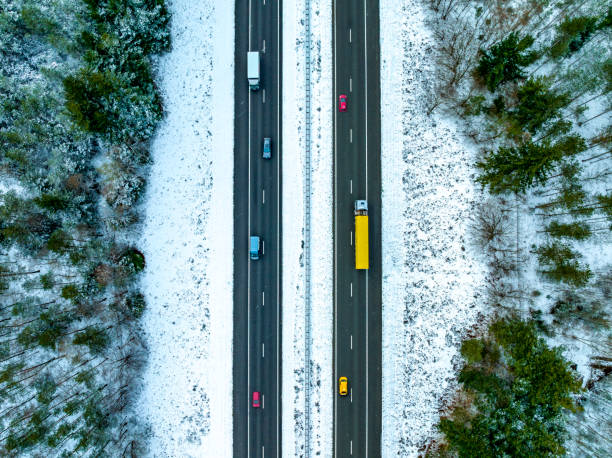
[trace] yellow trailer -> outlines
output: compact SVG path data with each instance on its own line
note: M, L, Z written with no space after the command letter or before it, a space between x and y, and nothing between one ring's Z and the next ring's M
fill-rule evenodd
M355 218L355 269L369 269L369 243L368 220L368 212L367 201L363 200L357 200L355 203L355 208L354 212Z

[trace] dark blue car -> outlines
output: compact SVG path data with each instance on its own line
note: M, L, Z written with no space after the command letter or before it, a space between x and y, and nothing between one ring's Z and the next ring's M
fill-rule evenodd
M271 138L266 137L265 139L264 137L263 148L263 158L266 159L271 159Z

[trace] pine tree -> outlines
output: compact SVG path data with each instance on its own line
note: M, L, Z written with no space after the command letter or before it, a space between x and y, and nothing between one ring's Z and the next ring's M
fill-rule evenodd
M508 111L508 117L516 125L516 130L523 131L527 131L533 135L548 122L553 120L559 117L561 108L565 106L569 101L569 96L566 94L559 94L550 88L550 84L542 77L531 78L519 87L517 94L517 100L516 107Z
M525 78L525 73L523 69L535 61L537 57L537 53L533 51L528 51L534 41L532 37L528 35L520 39L518 34L513 32L501 42L494 45L488 50L480 50L481 56L478 66L476 70L476 74L483 82L492 93L502 84Z
M545 183L552 168L561 161L579 153L586 149L585 141L579 136L568 136L553 144L547 141L538 144L530 142L524 143L517 147L500 147L496 153L489 153L485 161L481 161L476 164L484 173L476 180L484 186L489 186L490 191L497 194L509 192L520 193L535 185Z
M580 265L578 261L581 257L579 253L573 250L569 245L557 242L553 242L540 246L536 251L540 265L542 268L541 273L553 281L566 283L576 287L580 287L586 285L593 274L587 265Z
M565 19L558 27L558 35L550 49L550 55L555 58L563 57L567 57L576 52L581 48L598 28L598 24L606 24L596 17L582 16L581 17L569 18Z
M546 230L551 236L557 238L564 237L579 240L584 240L589 238L592 233L588 224L579 222L567 223L560 223L557 221L553 221L547 226Z
M108 345L110 340L105 330L94 327L90 327L84 331L75 335L73 342L76 345L86 345L90 350L92 354L100 354Z
M459 381L473 397L474 403L469 409L454 409L450 417L441 419L439 426L451 450L457 453L459 457L538 456L560 456L564 454L563 441L565 437L564 412L578 410L572 395L581 391L581 382L558 348L549 348L537 332L534 323L517 320L500 320L491 325L489 331L493 341L481 340L480 348L495 347L502 357L487 362L479 361L468 363L460 372ZM462 349L479 346L473 343L479 339L472 339Z

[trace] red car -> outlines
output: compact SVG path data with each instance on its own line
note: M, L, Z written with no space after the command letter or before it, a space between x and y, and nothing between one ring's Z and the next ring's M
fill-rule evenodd
M347 95L343 94L339 95L339 111L342 112L346 112L347 110Z
M252 397L252 406L255 408L259 408L260 406L260 392L254 391Z

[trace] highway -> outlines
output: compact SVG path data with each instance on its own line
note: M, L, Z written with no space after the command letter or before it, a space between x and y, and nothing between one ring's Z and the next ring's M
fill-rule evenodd
M235 35L234 210L234 295L233 380L234 457L281 457L281 218L281 162L282 155L281 122L281 26L280 21L282 4L280 0L237 0L235 10ZM261 65L261 82L259 91L249 91L247 79L247 51L260 51ZM249 235L259 235L262 240L262 252L259 260L249 260ZM263 137L272 138L272 158L268 160L262 158ZM251 407L253 391L261 392L261 408Z
M334 123L334 312L333 367L334 381L334 457L380 457L381 409L381 207L380 149L379 17L378 0L333 0ZM370 269L366 270L355 270L353 204L358 199L367 199L369 210ZM342 398L338 393L338 379L341 375L349 378L349 394ZM348 108L346 112L338 112L338 97L341 93L348 95Z

